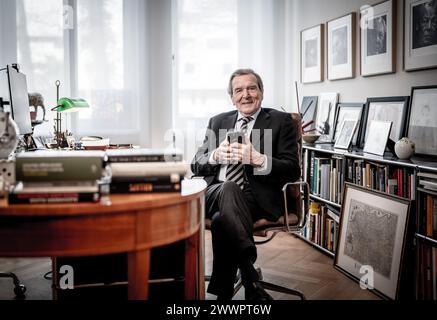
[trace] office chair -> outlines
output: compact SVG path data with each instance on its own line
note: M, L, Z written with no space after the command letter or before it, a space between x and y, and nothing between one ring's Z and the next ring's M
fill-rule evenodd
M261 219L254 222L253 231L255 237L263 237L268 239L254 241L256 245L261 245L269 242L280 232L285 232L291 234L298 234L302 232L306 224L309 211L309 184L302 180L285 184L282 189L284 202L284 214L276 221L269 221L265 219ZM263 280L261 268L256 267L260 279L259 283L264 289L297 296L302 300L306 299L303 293L297 290L277 285ZM300 162L300 166L302 169L302 134L301 115L292 112L292 120L293 124L297 129L298 158ZM241 274L237 274L234 287L234 296L242 286ZM211 219L205 219L205 228L210 230L211 224ZM204 280L209 281L210 276L206 276Z
M13 273L4 272L0 272L0 278L12 278L14 285L14 292L15 294L17 299L22 299L25 297L26 287L22 284L20 282L17 276Z

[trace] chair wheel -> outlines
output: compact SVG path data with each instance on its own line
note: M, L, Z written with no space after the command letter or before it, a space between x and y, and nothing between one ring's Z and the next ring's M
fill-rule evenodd
M25 296L26 288L23 284L19 284L15 286L14 291L15 294L17 298L24 298Z

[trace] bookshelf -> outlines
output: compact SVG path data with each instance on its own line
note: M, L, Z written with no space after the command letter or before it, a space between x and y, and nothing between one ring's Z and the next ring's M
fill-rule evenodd
M415 156L408 160L400 160L387 151L383 157L364 153L360 150L346 150L334 149L332 144L303 144L303 178L310 184L310 217L301 238L328 255L334 258L340 217L344 182L351 182L372 189L399 196L411 200L411 209L404 264L406 270L405 275L410 298L413 292L416 299L437 299L437 159ZM414 277L412 282L411 275L414 271Z

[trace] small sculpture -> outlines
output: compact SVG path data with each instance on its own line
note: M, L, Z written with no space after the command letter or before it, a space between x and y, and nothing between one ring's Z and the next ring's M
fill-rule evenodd
M400 140L396 142L395 147L395 152L398 158L402 160L408 159L414 154L415 150L415 144L411 139L404 137L400 139Z
M46 111L44 104L44 100L43 96L39 93L30 93L28 94L29 100L29 106L31 110L30 112L32 125L35 125L40 124L45 121ZM39 106L42 110L43 114L42 120L37 120L37 114Z

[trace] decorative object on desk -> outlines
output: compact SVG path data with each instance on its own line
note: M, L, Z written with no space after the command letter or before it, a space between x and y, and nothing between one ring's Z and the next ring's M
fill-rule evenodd
M345 183L340 218L340 228L334 264L335 268L345 273L360 282L360 286L365 287L386 298L395 299L399 298L399 284L401 276L404 251L409 218L410 201L402 198L389 195L385 193L368 189L349 183Z
M409 123L407 133L407 137L414 141L416 145L415 151L417 154L421 154L435 156L437 155L437 86L427 86L423 87L413 87L411 95Z
M321 136L320 141L325 142L331 143L333 139L334 131L334 121L335 117L338 98L338 93L321 93L320 95L319 106L317 110L317 114L316 127L317 131Z
M361 76L368 76L392 73L396 72L396 0L389 0L372 6L364 6L360 12L361 40Z
M396 142L395 147L395 152L398 158L402 160L407 159L408 159L414 154L415 150L415 143L411 140L408 138L404 137L400 139L400 140Z
M346 119L352 119L357 120L357 127L353 136L352 141L352 146L357 146L360 130L360 126L361 128L364 107L364 103L338 103L337 110L335 118L334 131L334 141L337 141L339 135L340 129L345 118Z
M17 148L19 139L19 130L17 125L13 119L10 116L9 112L3 112L0 108L0 159L7 159L10 154Z
M110 139L108 138L103 139L102 137L94 136L85 136L80 139L82 146L85 150L104 150L108 149Z
M43 123L49 121L45 119L46 115L46 111L44 103L44 99L42 95L39 93L34 92L36 93L30 93L28 94L29 100L29 104L31 120L32 127ZM38 118L38 113L39 107L42 111L42 118Z
M348 149L350 145L352 138L354 135L357 127L358 121L355 119L346 119L344 120L343 120L341 128L337 139L335 142L334 148Z
M407 71L435 68L437 67L437 29L436 25L437 7L437 1L435 0L420 1L416 0L405 0L404 15L405 15L404 38L404 69Z
M318 100L318 96L304 96L302 100L302 106L301 110L302 116L301 115L302 121L302 129L305 131L302 133L309 132L316 129L317 106Z
M370 122L373 120L388 121L392 121L392 126L389 139L390 138L393 144L405 135L406 125L408 113L409 100L409 96L400 96L398 97L388 97L368 98L363 119L363 123L360 146L364 147L369 130Z
M302 138L306 143L314 143L320 138L320 134L303 133Z
M365 143L363 151L367 153L370 153L378 155L383 156L387 143L388 138L391 130L392 122L390 121L381 121L373 120L370 122L368 138Z
M327 51L328 67L328 79L333 80L346 79L355 77L356 28L356 13L352 12L344 16L327 22L327 32L328 36L327 43L328 47Z
M324 60L324 24L318 25L301 31L301 83L307 83L322 82L324 75L323 76L324 66L323 62Z

